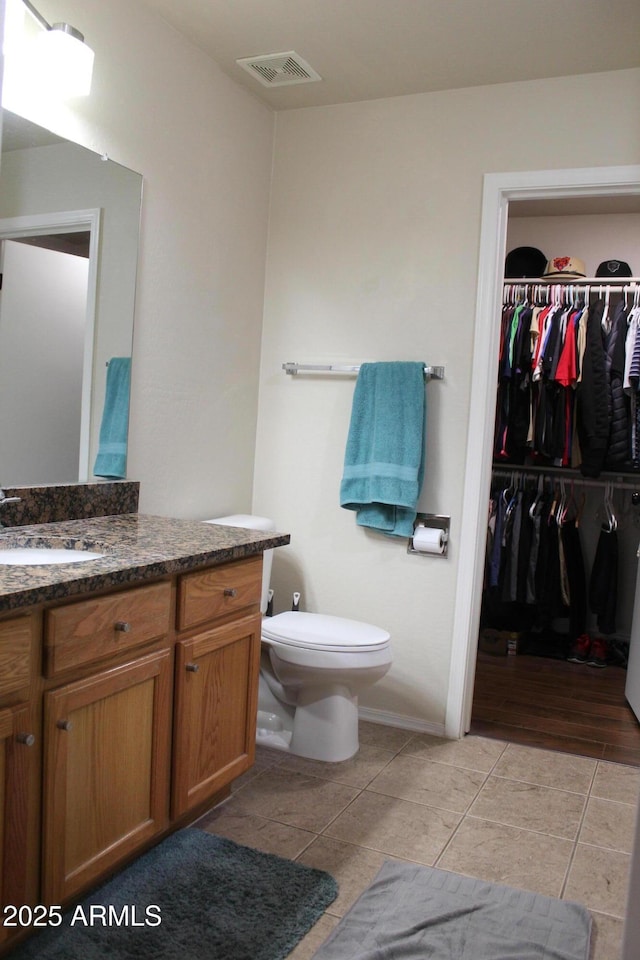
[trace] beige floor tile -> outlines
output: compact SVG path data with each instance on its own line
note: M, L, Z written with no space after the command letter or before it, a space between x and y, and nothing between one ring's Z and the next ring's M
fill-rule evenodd
M589 792L597 762L591 759L510 743L492 771L494 775L556 788L572 792L585 794Z
M632 805L591 797L588 802L585 817L578 839L582 842L612 849L627 853L631 853L634 835L636 814L636 807Z
M368 789L375 792L460 813L464 813L475 798L486 778L485 774L476 771L460 768L403 755L399 755L393 759L371 783Z
M636 805L640 797L640 768L633 767L615 763L599 761L591 793L592 796Z
M605 915L592 912L591 946L589 960L617 960L620 956L622 943L623 921Z
M576 839L585 804L584 796L529 783L490 776L469 810L469 815L554 836L572 840Z
M250 813L306 830L318 833L353 800L358 793L356 789L337 783L303 775L282 769L279 765L262 773L233 795L232 801L237 812Z
M287 755L285 751L279 751L259 746L256 747L256 754L255 761L251 768L231 783L231 792L233 793L240 789L257 776L266 770L280 764Z
M256 743L256 756L255 763L262 768L277 765L283 761L288 755L287 751L274 749Z
M294 859L314 840L316 834L251 814L237 812L232 806L225 806L218 809L198 823L198 827L217 835L223 836L240 844L285 858Z
M281 763L281 768L345 784L350 786L362 788L366 787L371 781L394 757L394 752L367 744L361 744L359 751L354 757L346 761L335 763L327 763L290 755Z
M359 740L361 745L366 744L395 752L399 751L412 739L415 734L411 731L401 729L369 721L359 720Z
M569 873L563 897L583 903L589 909L623 919L625 910L630 856L620 852L578 843L575 854Z
M402 750L402 755L408 755L483 772L489 773L506 748L506 743L496 740L475 736L467 736L463 739L457 741L433 736L421 735L413 738Z
M325 913L288 956L287 960L312 960L315 953L326 939L340 920Z
M449 811L437 809L395 798L365 791L324 831L324 835L372 849L395 857L432 865L446 844L460 820L460 816Z
M446 850L435 865L440 868L518 888L526 889L556 897L560 895L573 847L571 841L472 818L465 818Z
M339 887L338 897L327 909L328 913L341 917L352 905L371 883L388 856L383 853L333 839L322 835L313 841L298 859L298 862L330 873L337 880Z

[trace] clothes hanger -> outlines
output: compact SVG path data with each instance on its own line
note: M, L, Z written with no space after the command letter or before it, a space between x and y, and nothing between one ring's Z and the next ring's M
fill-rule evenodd
M529 517L533 520L535 517L543 497L544 487L544 478L541 473L538 478L537 490L536 495L528 511Z
M558 508L556 512L556 522L560 528L562 527L567 517L567 513L569 506L567 499L567 493L564 480L560 480L560 503L558 504Z
M577 508L577 506L574 495L574 482L572 479L570 486L569 494L565 502L559 521L561 527L569 518L571 508Z
M606 517L607 527L605 528L603 523L603 529L610 533L615 532L618 526L618 522L613 507L613 490L611 482L607 481L605 488L604 498L605 516Z

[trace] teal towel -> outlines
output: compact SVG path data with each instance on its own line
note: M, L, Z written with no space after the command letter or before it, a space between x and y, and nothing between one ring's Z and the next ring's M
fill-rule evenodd
M129 415L130 376L131 357L117 357L111 359L108 366L103 414L101 423L98 452L93 472L95 476L114 479L124 479L126 474L128 421Z
M355 388L340 493L340 506L356 511L356 524L373 528L394 536L411 537L424 474L426 403L424 363L410 362L362 363Z

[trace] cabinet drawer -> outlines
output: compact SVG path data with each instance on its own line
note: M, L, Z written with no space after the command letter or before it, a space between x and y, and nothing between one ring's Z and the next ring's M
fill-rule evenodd
M166 581L64 606L46 611L45 626L45 676L52 677L63 671L117 654L163 636L169 631L171 610L171 584Z
M32 628L32 617L26 616L0 622L0 697L16 692L28 686L30 679Z
M262 585L262 555L184 575L180 578L178 596L178 629L182 630L226 615L245 610L255 605L259 609Z

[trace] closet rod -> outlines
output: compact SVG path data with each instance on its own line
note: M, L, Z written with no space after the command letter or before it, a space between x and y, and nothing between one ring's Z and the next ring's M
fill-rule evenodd
M508 477L518 474L526 479L536 480L542 475L546 475L555 480L563 480L577 483L583 486L594 487L603 487L608 484L614 489L628 489L635 490L640 488L640 477L624 477L619 474L602 474L600 478L588 478L583 476L577 471L566 468L541 467L531 466L527 467L517 466L510 467L504 466L493 466L492 475Z
M282 368L286 374L293 375L297 375L299 371L314 372L345 373L356 374L359 372L361 364L306 364L294 362L284 362ZM425 380L444 380L444 366L424 366Z

